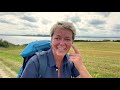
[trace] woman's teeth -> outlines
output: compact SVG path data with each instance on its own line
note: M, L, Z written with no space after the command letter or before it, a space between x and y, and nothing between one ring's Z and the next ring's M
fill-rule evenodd
M57 48L60 50L68 50L65 48Z

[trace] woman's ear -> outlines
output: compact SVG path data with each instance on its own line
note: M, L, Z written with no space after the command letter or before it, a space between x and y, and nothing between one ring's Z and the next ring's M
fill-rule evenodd
M51 38L51 46L52 44L52 36Z

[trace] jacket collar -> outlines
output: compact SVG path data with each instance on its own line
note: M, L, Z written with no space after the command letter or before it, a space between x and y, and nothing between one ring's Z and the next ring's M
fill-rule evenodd
M48 50L48 62L50 66L51 67L56 66L56 65L54 57L52 50L52 48ZM68 63L68 55L65 55L64 57L63 66Z

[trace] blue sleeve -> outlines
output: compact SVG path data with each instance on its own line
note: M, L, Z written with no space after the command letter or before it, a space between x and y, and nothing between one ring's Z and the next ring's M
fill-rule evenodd
M25 68L22 74L21 78L38 78L38 69L39 65L38 67L39 63L38 65L38 60L36 55L35 55L31 58L30 59L27 63Z
M72 73L72 77L76 77L80 75L80 74L76 68L75 67L73 62Z

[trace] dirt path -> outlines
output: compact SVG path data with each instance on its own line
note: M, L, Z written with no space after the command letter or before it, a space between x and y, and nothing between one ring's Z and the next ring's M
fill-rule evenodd
M9 77L1 68L0 70L0 77L3 78L9 78Z
M0 61L0 78L12 78L17 77L17 74L4 64Z

